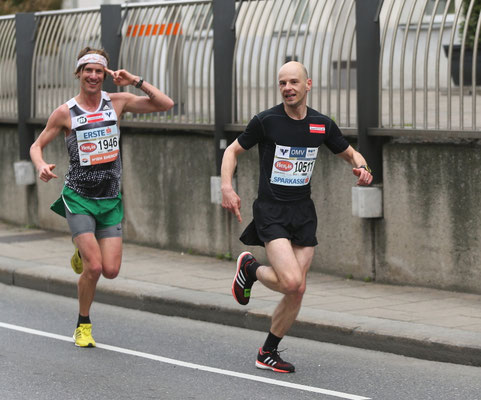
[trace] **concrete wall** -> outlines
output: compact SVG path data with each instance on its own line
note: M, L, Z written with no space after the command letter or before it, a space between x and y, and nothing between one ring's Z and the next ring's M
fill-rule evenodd
M178 250L187 250L204 254L214 254L228 251L226 240L227 235L225 214L220 207L210 203L210 176L215 175L215 156L212 138L201 134L141 134L123 134L122 153L124 170L123 191L125 210L125 239L137 242Z
M377 252L379 259L375 275L379 281L413 284L481 293L481 208L480 204L481 192L481 150L479 144L400 144L392 143L384 147L384 209L385 217L381 223L377 240Z
M33 216L29 214L28 194L35 190L30 186L17 186L15 183L14 162L19 161L19 149L17 127L8 125L0 128L0 218L5 221L20 225L27 225Z
M384 218L369 220L353 217L351 210L351 187L356 183L350 167L325 148L321 148L313 176L313 198L317 208L319 222L317 233L319 242L312 269L344 276L351 275L358 279L373 277L380 282L417 285L481 293L481 219L479 201L481 197L481 154L478 143L429 143L419 142L403 143L392 139L384 148ZM252 218L251 206L257 192L258 168L257 148L240 156L237 172L238 193L241 197L243 222L239 224L236 219L210 200L210 177L216 174L213 138L209 135L197 133L151 132L123 129L122 152L124 169L123 190L125 209L125 240L175 250L211 255L230 253L234 256L246 249L238 239L242 231ZM36 185L28 187L15 185L13 163L18 160L16 127L0 126L0 219L19 225L34 224L42 228L68 232L66 221L49 210L49 206L59 195L68 163L64 140L59 136L45 150L45 159L57 165L55 171L60 178L46 184L40 181ZM265 261L264 251L260 247L247 248Z

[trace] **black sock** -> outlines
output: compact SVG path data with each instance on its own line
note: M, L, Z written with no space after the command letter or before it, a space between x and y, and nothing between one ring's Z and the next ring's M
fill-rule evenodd
M263 346L262 350L265 351L271 352L277 348L279 344L282 339L269 332L268 336Z
M260 266L260 264L256 261L252 261L248 266L247 264L246 270L248 277L253 281L257 281L256 271Z
M78 328L80 324L90 324L91 322L89 316L83 316L79 314L78 322L77 325Z

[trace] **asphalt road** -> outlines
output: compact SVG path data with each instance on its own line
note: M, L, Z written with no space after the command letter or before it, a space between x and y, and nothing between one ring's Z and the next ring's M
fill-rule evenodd
M169 317L95 303L92 310L93 334L99 346L95 349L81 349L74 346L71 338L75 327L77 300L11 286L0 285L0 398L4 400L37 399L230 399L320 399L439 400L481 400L481 368L426 361L388 354L288 337L283 340L281 348L289 348L283 355L296 365L297 372L293 374L280 374L256 369L254 365L257 348L264 342L265 333L173 317Z

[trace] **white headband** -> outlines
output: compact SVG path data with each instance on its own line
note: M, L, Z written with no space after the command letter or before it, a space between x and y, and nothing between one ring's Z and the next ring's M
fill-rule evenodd
M94 53L90 53L83 56L78 60L77 64L77 68L84 64L94 63L96 64L100 64L106 68L107 68L107 61L105 57L99 54Z

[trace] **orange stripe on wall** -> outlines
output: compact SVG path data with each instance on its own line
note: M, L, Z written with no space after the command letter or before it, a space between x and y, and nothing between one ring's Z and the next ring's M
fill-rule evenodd
M126 36L144 36L169 35L178 35L183 33L179 23L170 23L166 24L154 24L156 25L148 24L150 25L141 24L129 25L127 29Z

